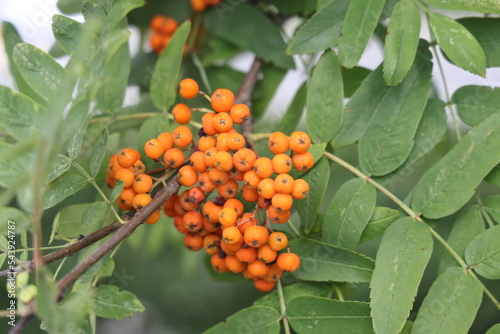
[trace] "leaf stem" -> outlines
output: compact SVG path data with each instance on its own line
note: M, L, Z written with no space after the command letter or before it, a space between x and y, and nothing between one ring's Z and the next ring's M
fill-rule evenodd
M387 189L363 173L358 169L336 156L328 152L324 152L323 155L330 160L335 162L360 178L361 178L374 185L374 187L389 198L411 217L418 221L423 221L421 217ZM480 283L485 293L495 305L500 310L500 304L493 295L482 282L477 277L468 265L434 229L427 225L431 234L452 256L466 271Z
M287 223L290 228L297 238L300 238L301 236L300 232L297 229L289 219L287 222Z
M345 299L343 295L342 291L336 283L334 286L334 289L338 299L343 302L345 301Z
M490 228L495 226L493 225L495 225L491 219L490 215L488 213L485 209L484 205L479 195L476 190L475 195L476 195L476 199L480 208L480 210L487 223Z
M286 315L286 308L284 296L282 287L281 280L277 280L277 289L279 298L281 314L281 318L283 321L284 329L286 334L290 334L290 328L287 316Z
M270 137L272 133L253 133L250 135L250 139L254 141L258 141L264 139L266 139Z

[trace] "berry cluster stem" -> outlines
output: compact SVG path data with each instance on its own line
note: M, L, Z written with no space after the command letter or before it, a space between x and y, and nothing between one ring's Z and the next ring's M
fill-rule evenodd
M286 307L283 290L281 282L281 280L277 280L277 289L279 298L281 314L281 318L283 322L284 328L286 334L290 334L291 333L288 319L286 313Z

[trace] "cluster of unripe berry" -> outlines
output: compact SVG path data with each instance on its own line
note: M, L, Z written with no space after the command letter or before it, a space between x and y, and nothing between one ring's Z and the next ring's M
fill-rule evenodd
M245 123L250 118L250 109L244 104L234 104L234 95L229 89L217 89L211 97L200 91L197 82L190 78L180 81L180 95L187 100L201 94L209 99L213 110L198 108L191 109L185 104L176 104L172 111L174 119L179 125L171 132L165 132L147 141L143 150L149 158L163 166L157 170L170 171L178 168L178 182L187 189L170 197L166 202L163 209L166 215L173 218L174 225L178 231L185 234L184 245L189 249L195 251L203 249L210 255L213 268L219 272L242 273L245 278L253 280L255 287L263 291L271 290L284 271L294 272L300 265L300 258L289 250L287 236L281 232L273 232L269 223L284 224L290 217L293 200L305 198L309 190L309 184L303 179L295 179L289 174L293 167L302 172L311 168L315 160L309 151L310 139L306 132L297 131L288 136L280 132L273 132L268 139L268 148L274 154L273 158L259 157L256 152L246 147L246 138L232 126ZM139 209L151 201L149 193L154 187L153 178L145 173L145 168L137 151L127 148L112 157L109 164L107 182L112 187L116 181L123 180L126 186L116 201L122 210ZM202 127L198 133L199 139L195 142L190 128L185 125L190 122L193 110L206 112L201 119ZM158 210L145 222L152 224L159 220ZM244 203L256 203L252 212L245 212ZM241 193L241 200L235 197ZM263 222L259 225L259 216Z

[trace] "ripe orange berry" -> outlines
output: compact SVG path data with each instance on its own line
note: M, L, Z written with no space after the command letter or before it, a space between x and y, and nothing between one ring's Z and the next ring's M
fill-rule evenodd
M226 172L232 169L233 167L233 163L232 156L230 153L223 151L219 151L215 156L214 166L218 169Z
M231 118L228 113L222 112L214 116L213 121L213 125L216 130L220 133L224 133L227 132L233 128L233 122Z
M150 195L146 194L137 194L134 198L132 202L132 204L135 210L139 210L141 209L152 201L152 199Z
M150 40L150 44L153 51L159 54L160 54L169 42L171 38L170 36L165 36L160 33L156 32L151 35Z
M208 173L210 180L216 184L218 186L225 184L229 179L229 175L226 171L222 171L215 168L211 168Z
M129 148L126 148L121 150L118 154L117 161L121 168L128 168L132 166L136 161L140 159L140 155L139 152L133 149Z
M166 18L164 15L159 14L154 16L153 17L150 21L150 28L155 31L160 31L164 23Z
M244 233L244 240L245 242L248 246L258 248L267 243L269 234L267 228L264 227L259 225L254 225L256 226L251 226L246 229Z
M231 256L226 256L225 260L226 262L226 264L229 270L230 271L234 273L239 273L243 272L246 268L247 266L236 258L237 257L233 255Z
M109 163L108 163L106 172L108 176L114 177L114 174L117 169L122 168L118 163L118 154L115 154L111 157L110 158Z
M240 124L244 123L249 119L250 115L250 110L248 106L242 103L240 103L232 106L229 112L229 114L231 118L235 124Z
M182 185L186 187L190 187L196 184L198 178L198 174L195 169L192 166L188 165L184 165L186 166L182 166L179 170L179 183Z
M132 186L135 192L139 194L142 193L146 193L150 191L153 183L152 179L149 175L145 174L138 174L135 178Z
M137 194L133 189L132 187L127 187L129 188L124 188L122 192L119 197L118 196L120 202L125 205L130 207L129 211L133 206L133 200Z
M241 171L245 172L252 169L255 161L257 158L256 153L251 150L247 148L242 148L240 149L234 153L233 158L233 163L236 168Z
M234 103L234 94L230 90L222 88L216 90L215 91L211 97L211 105L214 111L219 112L229 112L232 107Z
M278 255L276 264L280 269L284 271L293 272L297 270L300 265L300 259L296 254L292 253L282 253Z
M197 82L193 79L189 78L184 78L180 83L180 90L179 92L182 97L186 99L191 99L197 96L197 95L199 91L199 86Z
M220 133L217 135L216 146L217 150L222 151L229 151L228 142L229 134L227 133Z
M203 237L202 237L198 234L188 233L184 238L183 242L185 247L193 251L197 251L203 248Z
M224 242L221 242L220 247L221 245L221 250L228 255L235 255L235 252L241 248L243 244L243 238L242 238L236 243L232 244L228 244Z
M307 152L311 144L310 136L306 133L301 131L294 131L290 136L289 142L289 146L292 151L296 153L302 153Z
M217 222L210 222L208 219L204 218L203 225L204 230L205 230L209 233L219 233L221 230L221 224Z
M160 211L159 210L155 210L146 220L145 223L148 224L152 224L150 225L157 223L161 217Z
M193 11L197 12L201 12L205 10L207 6L205 0L190 0L191 8L192 6Z
M243 186L242 189L242 198L246 201L252 203L250 202L254 202L258 201L259 195L256 189L253 189L247 186Z
M233 165L233 168L229 171L228 172L229 176L236 181L243 181L244 172L241 171L237 169Z
M187 211L191 211L197 209L199 203L189 196L189 192L186 190L180 195L178 199L178 203L182 208L183 209Z
M259 157L254 163L254 164L253 168L256 173L256 175L262 179L269 178L273 173L273 165L271 159L270 159L266 157Z
M231 150L238 150L244 147L246 143L244 136L239 133L233 133L229 135L227 139L227 147Z
M205 113L201 120L202 122L202 127L205 134L210 135L214 135L218 133L219 132L215 129L213 120L216 114L214 113Z
M183 225L188 231L193 232L199 231L203 226L203 218L202 214L198 211L187 211L183 216Z
M202 136L198 141L198 148L199 150L204 152L210 148L215 147L216 145L217 139L213 136Z
M267 274L262 278L264 281L271 282L275 282L279 280L282 276L282 271L276 264L272 264L274 265L269 266L269 270Z
M186 234L190 232L186 229L185 228L183 224L183 215L175 215L173 221L174 226L180 233L185 234Z
M202 191L206 192L210 192L216 189L217 185L213 182L210 179L208 172L203 172L198 175L198 182L197 180L198 185Z
M294 185L291 193L292 197L299 200L304 198L308 195L309 189L309 187L308 182L302 179L297 179L294 181Z
M246 229L250 227L255 225L255 220L252 214L247 212L248 213L244 213L241 217L240 216L237 220L235 225L237 226L241 233L245 233Z
M202 210L203 216L208 220L213 223L219 223L219 215L222 209L222 207L217 205L211 201L208 201L203 205Z
M303 172L307 171L308 170L313 167L314 163L314 159L313 155L309 152L305 152L303 153L295 154L293 157L293 164L296 170Z
M116 202L119 208L124 211L128 211L132 209L134 208L130 205L125 204L123 200L122 200L120 196L116 199Z
M180 204L179 198L174 204L174 210L176 214L176 215L180 215L182 216L189 210L185 210Z
M259 183L257 189L258 194L263 197L267 199L269 199L273 197L276 193L276 191L274 187L274 180L273 180L269 178L265 178L267 179L262 179Z
M147 156L151 159L157 159L163 155L165 151L164 145L163 144L160 140L156 139L150 139L144 146L144 150Z
M269 268L266 264L258 260L248 264L247 268L248 270L252 275L253 276L257 278L261 278L265 276L268 272Z
M173 147L167 150L166 151L164 155L164 163L165 163L167 167L172 169L180 167L184 162L184 155L182 151L178 148Z
M272 162L274 171L278 174L280 174L289 173L292 167L292 160L288 155L284 154L278 154L273 157Z
M205 193L198 187L193 187L186 191L188 195L188 199L191 201L198 203L201 203L206 197Z
M219 250L219 246L221 239L219 235L211 233L211 234L206 235L203 239L203 247L207 254L214 255L212 254L217 254Z
M213 256L212 254L210 261L212 266L214 270L220 273L225 273L225 272L229 271L225 261L225 258L221 258L218 254L214 254Z
M236 221L237 217L237 215L236 211L232 208L226 207L227 208L222 208L219 213L219 221L221 225L229 227L234 225Z
M191 155L189 159L192 164L195 171L200 173L204 172L208 170L208 167L205 162L205 157L204 152L200 151L196 151L191 154Z
M268 244L265 244L258 248L258 251L257 258L261 261L265 263L270 263L272 262L276 259L277 255L277 251L273 250Z
M217 186L217 190L218 194L224 198L228 199L232 199L233 198L237 195L239 187L237 182L233 179L229 179L227 182L221 185Z
M161 141L164 146L165 150L167 150L174 147L174 138L172 134L173 133L165 132L164 132L157 136L157 138L160 142Z
M281 224L286 223L289 219L291 215L291 211L290 210L284 211L279 210L275 207L272 205L268 208L267 213L268 217L273 223L277 224Z
M274 206L277 210L282 212L290 210L293 204L293 198L290 194L276 193L272 198L272 206Z
M223 206L223 208L231 208L235 210L237 214L238 217L242 215L244 211L244 207L243 203L239 200L234 198L231 198L227 200Z
M287 247L288 245L288 239L286 235L282 232L272 232L269 236L268 243L269 247L275 251L279 251Z
M235 253L236 258L243 263L246 264L256 261L257 257L257 249L252 247L243 247L238 250Z
M171 35L176 31L178 27L178 23L177 20L171 17L165 17L165 19L161 27L160 32L165 35Z
M233 225L228 227L223 230L222 235L222 240L227 244L235 244L240 241L243 236L239 229Z
M218 150L216 147L211 147L204 152L204 158L205 164L209 167L215 167L215 161Z
M136 174L137 173L144 173L146 171L146 167L144 163L140 160L137 160L135 164L132 166Z
M283 133L281 132L276 132L272 133L268 140L268 147L272 153L276 154L280 154L284 153L288 150L289 146L289 140L287 136Z
M175 105L172 110L173 118L174 116L174 121L179 124L185 124L189 123L192 117L192 114L190 108L186 105L181 103L176 105Z
M165 215L172 218L176 216L176 213L174 207L176 200L177 202L178 196L177 194L174 194L166 201L163 208L164 210Z
M275 281L268 281L263 278L258 278L260 279L253 280L254 287L259 290L263 292L268 292L272 290L275 286L276 285Z
M254 170L250 170L244 173L243 179L244 185L252 189L257 189L259 182L262 180L257 174Z
M173 132L174 142L178 147L183 148L189 145L193 140L193 136L191 131L188 127L184 125L179 125Z
M280 174L275 178L274 183L274 187L277 192L280 193L290 194L292 192L294 185L294 179L288 174Z
M115 173L114 179L117 181L123 181L124 183L124 188L128 188L131 187L134 181L134 172L133 172L129 169L123 168L119 168Z

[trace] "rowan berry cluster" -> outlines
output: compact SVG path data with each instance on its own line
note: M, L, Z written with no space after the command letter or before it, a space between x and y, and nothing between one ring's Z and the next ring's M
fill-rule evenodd
M171 17L163 16L165 15L158 14L153 17L150 22L150 27L152 31L152 34L150 38L150 43L151 47L156 54L161 54L164 49L168 44L174 33L178 27L178 23L176 19Z
M209 7L218 5L221 1L222 0L190 0L191 8L192 6L193 11L197 12L201 12L206 10Z
M206 110L201 120L202 127L198 133L199 139L195 142L190 128L185 125L190 122L193 109L184 104L175 105L172 110L173 118L179 125L171 132L165 132L147 141L143 149L147 156L163 166L163 170L170 171L178 168L178 180L185 190L170 197L164 205L163 210L166 215L173 218L174 227L184 235L184 245L189 249L195 251L203 249L210 255L213 268L219 272L242 273L245 278L253 280L255 287L263 291L271 290L284 271L294 272L300 265L300 258L289 250L287 237L284 233L272 231L270 223L283 224L290 218L293 201L305 198L309 190L309 184L303 179L295 179L289 174L293 167L302 172L311 168L315 160L309 151L310 139L306 132L297 131L288 136L280 132L270 134L268 146L274 157L259 157L256 152L246 147L246 138L234 128L234 124L243 124L250 118L250 109L244 104L234 104L234 95L229 89L218 89L209 97L200 91L196 81L188 78L181 81L179 93L183 98L190 99L200 94L204 95L210 100L212 111ZM116 201L122 210L139 209L151 201L149 193L153 187L153 179L148 175L137 151L127 148L112 157L108 167L108 185L122 179L126 186ZM256 203L251 212L245 212L244 203ZM158 220L155 212L146 223L154 223Z

